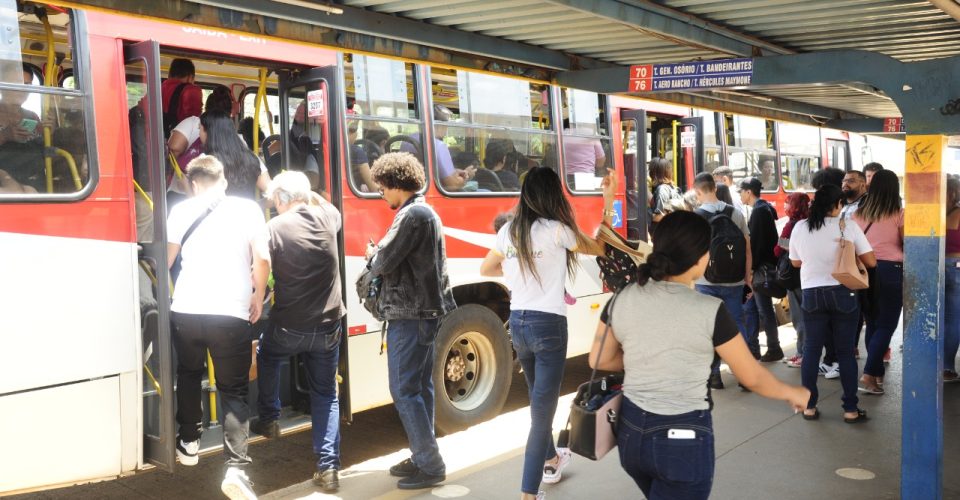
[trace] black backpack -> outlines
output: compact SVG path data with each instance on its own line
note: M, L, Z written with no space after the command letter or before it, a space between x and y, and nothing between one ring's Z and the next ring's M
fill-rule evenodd
M707 219L711 228L711 240L709 250L710 259L704 277L711 283L721 284L741 282L744 278L746 271L746 244L745 235L732 219L734 208L728 205L720 212L712 213L697 208L696 213Z

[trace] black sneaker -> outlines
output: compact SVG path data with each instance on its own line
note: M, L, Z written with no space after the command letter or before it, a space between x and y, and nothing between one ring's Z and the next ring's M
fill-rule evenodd
M409 458L389 468L389 472L392 476L404 478L413 476L419 472L419 468Z
M419 469L414 475L400 479L397 484L398 488L407 490L428 488L444 481L446 478L445 474L437 475L428 474Z
M724 385L720 374L718 373L716 374L711 374L708 380L708 386L712 389L719 390L724 389Z
M325 491L331 492L339 489L338 471L335 469L326 469L326 470L314 472L313 481L315 485L316 485Z
M181 465L188 466L193 466L198 464L199 440L189 442L185 442L181 439L177 439L176 450L176 455Z
M273 439L278 438L280 434L279 422L275 420L267 422L258 419L251 422L250 427L251 431L266 438Z
M761 362L773 362L781 360L784 358L784 353L779 347L774 349L768 349L764 355L760 359Z

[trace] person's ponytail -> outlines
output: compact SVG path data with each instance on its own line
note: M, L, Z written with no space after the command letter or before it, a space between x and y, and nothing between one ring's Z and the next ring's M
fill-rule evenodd
M709 250L711 232L708 222L701 216L691 212L679 211L668 214L658 223L653 236L654 250L647 258L646 262L637 267L637 283L642 286L651 280L662 281L672 276L677 276L686 272L695 265Z
M810 232L821 229L825 224L825 220L843 198L842 190L838 187L831 184L823 186L817 190L810 205L808 221L808 228Z

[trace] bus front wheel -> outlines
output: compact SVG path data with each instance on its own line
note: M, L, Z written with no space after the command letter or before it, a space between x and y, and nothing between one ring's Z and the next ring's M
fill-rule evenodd
M503 323L495 313L486 307L475 304L464 304L449 314L442 322L435 344L437 354L433 372L435 392L435 402L436 427L446 435L494 417L498 414L506 401L512 378L512 353L510 343Z

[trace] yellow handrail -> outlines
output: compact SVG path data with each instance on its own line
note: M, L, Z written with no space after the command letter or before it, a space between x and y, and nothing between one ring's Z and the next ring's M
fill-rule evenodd
M177 179L182 179L184 175L179 165L175 156L172 152L168 152L168 157L174 170L175 175Z
M60 148L52 148L52 151L56 154L64 158L67 163L77 191L81 190L83 186L74 158L70 153Z
M136 192L143 196L147 203L152 212L154 206L151 198L142 188L136 180L133 180L134 187Z
M259 156L259 150L260 146L259 137L259 122L261 106L261 103L265 98L267 71L266 67L259 70L259 83L257 93L255 97L255 101L254 118L252 126L253 146L253 151L255 155Z
M43 24L46 37L46 48L47 54L46 71L44 77L44 85L50 87L55 86L55 82L57 73L55 45L53 30L45 11L37 14ZM52 147L52 135L49 123L50 118L49 114L51 103L53 96L46 93L43 97L43 137L45 149ZM48 193L53 193L53 169L52 158L49 154L44 154L44 161L46 180L46 188Z
M218 420L216 398L216 382L214 366L211 354L208 349L207 354L208 380L208 389L210 392L210 424L215 425Z

